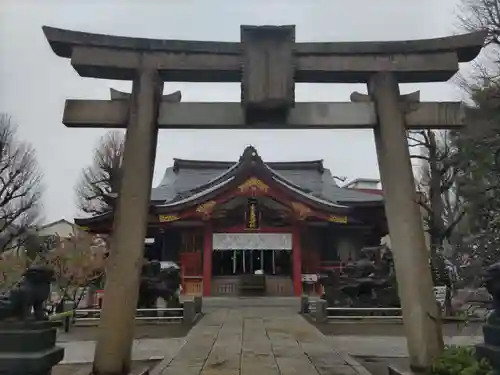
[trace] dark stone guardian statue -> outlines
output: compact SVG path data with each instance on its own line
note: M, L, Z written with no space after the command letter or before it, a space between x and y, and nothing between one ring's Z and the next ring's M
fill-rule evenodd
M43 320L47 319L46 313L44 309L45 304L50 294L50 285L54 278L54 271L46 266L33 266L26 270L20 282L15 286L5 295L0 295L0 321L8 319L16 319L25 320L31 318L38 320Z
M330 272L327 277L321 279L325 292L322 298L328 302L328 306L337 307L400 307L400 303L397 291L397 284L394 269L394 264L392 252L388 248L378 247L362 249L359 260L350 263L345 266L343 274Z
M500 374L500 262L487 267L485 278L485 285L493 300L492 310L487 318L486 323L483 327L484 343L476 345L476 352L479 358L486 358L491 364L495 371L495 374Z
M12 288L8 293L0 296L0 375L50 375L52 367L61 361L64 355L64 349L56 346L56 330L53 322L48 321L47 315L44 309L47 300L50 294L50 285L54 278L54 271L47 266L37 265L27 269L19 283Z
M138 308L152 309L156 307L156 302L158 298L162 298L166 303L167 307L180 307L179 297L177 293L179 289L181 281L180 272L179 268L172 266L162 269L159 261L150 261L143 265L139 289Z

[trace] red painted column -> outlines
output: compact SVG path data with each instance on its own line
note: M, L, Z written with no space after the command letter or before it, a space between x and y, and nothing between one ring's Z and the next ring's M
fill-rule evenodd
M206 222L204 229L203 252L203 296L209 296L211 291L212 264L212 251L213 253L212 242L213 230L210 222Z
M301 232L299 223L295 222L293 226L292 237L292 272L293 284L294 296L301 296L302 292L302 272L301 239Z

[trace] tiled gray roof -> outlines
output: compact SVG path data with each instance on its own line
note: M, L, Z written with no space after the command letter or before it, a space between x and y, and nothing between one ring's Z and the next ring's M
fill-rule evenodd
M381 201L383 197L376 195L339 187L335 184L330 170L325 168L317 161L310 162L268 163L267 166L284 179L307 191L318 198L337 203L351 203L374 202ZM152 200L161 203L182 199L183 193L188 196L193 194L189 191L216 179L227 171L232 164L220 162L203 162L203 167L197 167L197 161L184 161L176 167L172 166L167 169L162 180L158 186L152 190ZM312 168L312 164L320 167Z

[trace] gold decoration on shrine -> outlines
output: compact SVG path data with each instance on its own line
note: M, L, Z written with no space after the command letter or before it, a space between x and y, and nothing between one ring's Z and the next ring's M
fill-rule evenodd
M330 215L330 217L328 219L329 222L341 224L347 224L348 221L347 216L342 216Z
M292 207L294 211L297 215L299 219L299 220L303 220L312 215L312 210L307 206L301 203L297 202L292 202Z
M77 229L82 231L86 231L86 232L90 230L91 229L87 226L77 226Z
M258 210L257 203L258 202L254 199L249 199L248 204L246 215L246 229L253 230L258 229L260 226L260 214Z
M197 212L203 215L203 217L209 217L217 203L215 200L214 200L203 203L196 208L196 212Z
M174 221L179 220L179 216L175 215L159 215L158 220L159 218L159 222L163 223L170 222Z
M266 193L268 192L269 188L269 186L256 177L251 177L238 187L241 193L255 192L260 191Z

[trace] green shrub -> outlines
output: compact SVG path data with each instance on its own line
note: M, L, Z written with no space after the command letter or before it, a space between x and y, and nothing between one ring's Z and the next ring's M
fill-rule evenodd
M493 375L493 371L489 363L485 360L478 361L475 356L475 349L472 347L447 346L441 356L432 367L431 371L431 375Z

